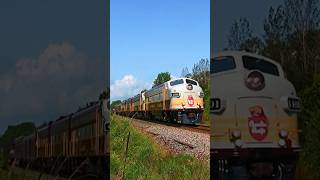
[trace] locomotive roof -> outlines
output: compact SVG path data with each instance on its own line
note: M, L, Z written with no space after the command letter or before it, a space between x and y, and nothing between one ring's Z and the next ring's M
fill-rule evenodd
M191 78L183 77L179 78L174 78L168 81L166 82L168 82L180 79L187 79L192 80L197 82L197 81Z
M68 114L68 115L61 116L57 119L54 121L50 121L46 126L42 127L39 129L38 130L39 132L44 130L47 129L49 124L54 124L55 122L59 122L66 119L70 118L70 116L77 116L89 110L90 110L98 105L99 101L96 101L88 103L85 107L80 107L76 112Z
M73 116L77 116L94 108L98 106L99 105L99 101L94 101L96 102L90 102L89 105L88 103L86 107L80 108L79 108L77 112L73 113Z
M181 77L180 78L176 78L170 79L170 80L160 84L152 87L152 88L147 90L143 90L138 94L134 96L124 100L121 102L122 104L125 103L132 101L130 100L136 98L139 96L140 96L141 93L145 92L147 93L154 90L155 89L163 86L167 83L171 81L177 80L180 79L189 79L197 82L198 83L197 81L191 78Z

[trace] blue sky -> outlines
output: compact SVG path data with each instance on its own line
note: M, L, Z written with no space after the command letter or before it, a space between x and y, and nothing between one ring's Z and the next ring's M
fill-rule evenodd
M193 65L202 58L209 58L210 52L210 11L209 0L163 0L159 1L141 0L129 1L131 0L111 0L110 28L110 64L111 96L112 100L119 99L123 99L133 95L143 88L150 87L154 79L159 72L168 71L175 77L180 76L183 67L188 67L190 71Z

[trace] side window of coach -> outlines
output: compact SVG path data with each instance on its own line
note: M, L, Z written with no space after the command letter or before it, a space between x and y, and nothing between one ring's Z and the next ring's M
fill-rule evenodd
M212 59L210 66L210 73L217 73L229 70L235 69L236 67L234 59L232 56L226 56L224 57L220 57Z

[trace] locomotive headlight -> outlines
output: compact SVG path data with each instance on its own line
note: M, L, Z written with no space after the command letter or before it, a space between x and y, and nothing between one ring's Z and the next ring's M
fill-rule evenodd
M198 93L200 98L203 98L204 97L204 93L202 92L200 92Z
M171 97L178 98L180 98L180 93L174 92L176 93L171 93Z
M233 131L232 132L232 136L237 139L241 137L241 131L239 130L235 130Z
M279 145L279 146L283 147L287 144L286 143L284 139L280 139L278 143Z
M233 143L237 146L235 147L241 147L243 145L243 141L239 139L238 139Z
M219 98L211 98L210 101L210 110L219 110L221 107L221 99Z
M211 98L210 101L210 112L213 113L222 113L226 108L226 100L223 100L219 98Z
M301 107L300 100L298 97L293 96L287 97L289 96L282 96L280 99L281 106L287 111L292 112L299 112L301 111Z
M284 139L288 137L288 132L285 130L280 130L279 135L282 139Z
M289 97L288 100L288 105L289 109L296 110L300 110L300 100L297 98L293 98Z

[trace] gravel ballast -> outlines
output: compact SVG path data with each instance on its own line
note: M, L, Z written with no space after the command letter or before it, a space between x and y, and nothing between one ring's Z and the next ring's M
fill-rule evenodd
M209 160L210 150L210 134L192 131L176 127L169 126L152 122L134 119L131 121L133 125L141 130L146 133L150 134L152 138L156 140L157 143L165 147L170 153L177 154L188 154L193 156L201 160Z

